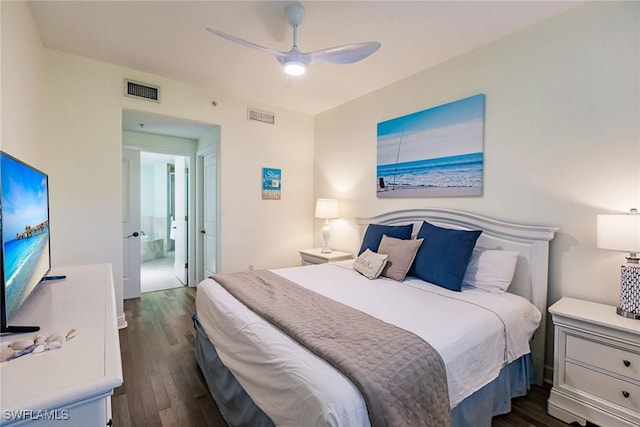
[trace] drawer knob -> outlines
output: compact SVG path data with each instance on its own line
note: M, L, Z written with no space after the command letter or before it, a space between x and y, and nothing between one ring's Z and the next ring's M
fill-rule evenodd
M629 367L631 364L632 363L628 360L623 360L623 363L625 367Z
M625 398L629 398L630 394L628 391L622 391L622 393Z

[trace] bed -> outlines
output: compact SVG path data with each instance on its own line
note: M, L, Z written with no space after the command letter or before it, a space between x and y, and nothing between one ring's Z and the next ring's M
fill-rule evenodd
M446 373L446 397L451 425L491 425L492 416L510 411L510 398L526 394L530 383L542 383L544 350L549 244L558 229L552 227L512 224L464 212L441 209L412 209L392 212L356 221L366 242L370 225L411 229L411 240L421 236L423 223L447 230L482 230L473 247L474 253L502 251L515 254L515 270L507 293L488 292L484 289L464 288L462 292L455 292L409 275L400 281L384 277L371 280L355 270L353 261L282 269L262 273L299 284L301 291L319 294L409 332L430 343L440 356ZM223 276L216 276L217 281L209 278L199 284L194 319L197 336L196 357L212 395L227 423L233 426L300 426L304 425L365 426L380 424L371 408L370 398L357 380L337 369L335 363L328 362L265 320L269 315L254 313L235 297L234 290L223 286Z

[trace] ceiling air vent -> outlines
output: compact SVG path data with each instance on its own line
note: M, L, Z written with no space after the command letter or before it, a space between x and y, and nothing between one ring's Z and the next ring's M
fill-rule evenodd
M248 111L248 120L256 121L271 124L275 124L275 115L272 113L270 113L249 108Z
M159 87L130 80L125 79L125 95L128 96L140 99L142 99L159 103L159 93L160 89Z

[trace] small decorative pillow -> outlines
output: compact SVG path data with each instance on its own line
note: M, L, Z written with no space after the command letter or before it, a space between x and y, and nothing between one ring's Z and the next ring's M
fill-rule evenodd
M424 242L418 252L410 274L430 283L455 291L461 291L463 277L476 242L482 231L478 230L473 231L453 229L438 227L424 221L416 237L423 238Z
M379 247L383 234L385 234L390 237L401 239L410 239L412 234L413 228L412 224L397 226L374 224L368 224L359 253L359 254L363 253L367 248L374 252L378 252Z
M368 249L367 249L354 261L354 269L369 279L376 279L381 273L387 263L388 255L375 253Z
M475 248L473 251L463 279L463 287L483 289L488 292L497 293L505 293L512 282L515 271L519 254L518 252L505 250L488 250Z
M403 281L415 258L416 254L424 239L413 239L403 240L383 235L379 247L379 254L388 254L387 264L380 275L399 281Z

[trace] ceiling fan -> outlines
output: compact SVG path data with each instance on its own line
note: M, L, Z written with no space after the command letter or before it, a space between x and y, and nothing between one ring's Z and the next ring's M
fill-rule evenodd
M285 9L288 20L293 29L293 47L287 52L283 52L271 49L239 38L214 28L209 27L207 30L214 34L231 41L251 48L271 54L282 64L286 73L290 75L302 75L306 71L306 67L315 62L321 61L338 64L348 64L357 62L369 56L379 49L381 45L378 41L349 44L329 48L311 52L303 52L298 49L297 30L304 17L305 10L301 4L296 2L288 5Z

